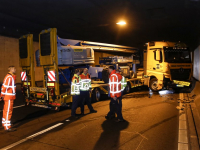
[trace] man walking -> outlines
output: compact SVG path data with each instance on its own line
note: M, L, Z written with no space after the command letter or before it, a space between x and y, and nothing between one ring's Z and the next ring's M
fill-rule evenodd
M122 76L118 73L116 73L116 71L114 67L115 66L109 66L109 74L110 72L109 79L110 95L111 99L110 104L110 110L105 118L108 119L112 118L113 115L116 111L117 115L117 122L125 121L124 120L122 116L122 112L121 105L122 107L121 98L121 84Z
M0 100L3 99L4 101L3 115L2 122L2 126L3 126L5 131L11 132L16 130L16 128L12 128L11 125L11 120L13 109L13 105L14 101L16 98L16 87L15 82L16 76L14 75L16 72L16 68L14 66L10 66L8 69L9 73L5 76L1 90L1 96Z
M80 97L83 104L84 106L85 101L90 111L90 113L95 113L98 111L94 110L94 109L91 104L91 99L90 95L91 89L91 79L89 74L88 73L88 69L86 68L84 68L83 72L80 76L81 79L80 84ZM81 112L82 115L84 115L84 107L82 107Z

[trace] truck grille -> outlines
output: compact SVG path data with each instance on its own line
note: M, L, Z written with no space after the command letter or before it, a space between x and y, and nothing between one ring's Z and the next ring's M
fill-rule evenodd
M27 38L21 38L23 39L19 39L19 50L20 58L27 58L28 53L27 52Z
M177 80L184 81L189 79L191 71L191 69L185 69L181 68L179 69L170 69L171 73L171 76L172 80Z
M41 52L41 56L46 56L51 54L50 38L50 33L43 33L45 34L40 34L40 44Z

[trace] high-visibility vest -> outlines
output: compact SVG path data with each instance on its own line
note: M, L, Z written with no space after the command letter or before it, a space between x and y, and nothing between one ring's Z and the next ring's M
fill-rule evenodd
M81 80L80 81L80 90L83 91L89 91L89 90L91 87L91 79L89 74L86 74L86 76L83 72L80 76Z
M122 77L121 84L121 88L122 92L126 87L127 85L126 79L123 75Z
M80 95L80 77L76 74L75 73L72 79L71 86L71 95Z
M118 75L115 70L113 70L110 75L109 78L110 95L110 97L120 97L121 95L121 81L122 77L119 73Z
M4 100L14 100L16 97L16 87L15 82L16 76L10 73L9 73L5 76L1 90L1 96L4 97Z

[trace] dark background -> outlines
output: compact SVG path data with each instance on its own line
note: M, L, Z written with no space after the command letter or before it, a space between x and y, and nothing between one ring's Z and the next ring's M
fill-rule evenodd
M85 40L117 44L138 47L141 49L144 44L149 41L161 40L176 41L180 41L185 42L193 51L200 43L200 0L0 0L0 35L19 38L22 35L30 33L34 33L34 40L37 41L39 32L44 29L55 27L58 29L58 35L63 38ZM127 25L122 27L115 24L121 19L126 21Z

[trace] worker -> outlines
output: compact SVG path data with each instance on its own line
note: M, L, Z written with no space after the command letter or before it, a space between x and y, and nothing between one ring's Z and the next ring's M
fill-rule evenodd
M121 122L124 121L123 116L122 118L121 104L120 106L121 98L121 84L122 76L118 73L116 73L116 71L114 67L115 66L109 66L109 70L108 68L110 74L109 77L109 81L110 95L111 99L110 104L111 108L110 106L110 110L107 115L107 116L104 117L107 119L111 119L113 114L116 113L117 113L117 122Z
M71 113L72 118L77 118L76 114L76 110L79 105L80 105L81 109L83 107L81 102L80 99L80 78L79 74L80 76L80 72L77 68L74 72L74 75L72 79L71 86L71 95L73 95L73 100L72 104Z
M16 98L16 87L15 83L16 75L15 77L16 69L14 66L10 66L8 69L9 72L8 73L5 77L3 83L1 90L1 94L0 99L3 100L4 100L3 117L2 118L2 126L3 126L5 131L11 132L16 130L16 128L11 127L11 120L13 109L13 105L14 101Z
M117 69L119 70L116 70L116 74L120 74L122 77L121 81L121 96L119 100L120 110L121 113L122 111L122 97L125 89L127 85L126 78L123 76L122 76L122 72L121 69Z
M85 101L90 111L90 113L97 113L96 109L95 111L91 104L91 96L90 96L91 94L90 93L92 92L91 83L91 79L89 74L88 73L88 69L86 68L84 68L83 72L80 76L81 79L80 84L81 85L80 88L80 97L83 104L84 105ZM81 114L84 115L84 107L81 110Z

